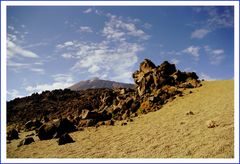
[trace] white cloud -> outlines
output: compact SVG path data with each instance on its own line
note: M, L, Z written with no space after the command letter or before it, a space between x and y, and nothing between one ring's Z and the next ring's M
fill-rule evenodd
M144 50L143 42L150 37L146 33L135 24L133 19L120 17L113 15L109 13L106 14L102 12L100 13L107 17L107 20L104 25L103 29L100 34L103 38L100 42L75 40L76 41L67 41L72 45L66 45L66 42L56 46L57 50L61 53L63 58L70 59L75 59L76 63L72 66L70 71L72 71L76 74L87 74L86 78L93 77L98 77L111 80L115 80L125 82L131 82L132 80L131 74L132 74L134 66L137 62L138 59L137 54Z
M224 51L223 49L213 49L209 46L204 46L204 49L208 56L209 56L210 62L212 65L219 65L223 60L225 58Z
M57 74L52 76L53 78L53 83L51 84L37 84L34 86L28 86L26 87L26 91L30 93L36 92L41 93L42 91L49 90L60 89L64 89L69 87L74 84L72 75L62 74Z
M8 60L7 65L7 67L17 73L22 71L20 70L22 69L26 69L33 72L40 74L44 74L45 72L45 70L41 68L39 68L35 67L43 64L40 62L30 63L32 64L28 63L23 63L17 62L10 60Z
M16 29L12 26L8 26L8 29L12 30Z
M143 26L145 29L151 29L152 27L153 26L149 23L144 23Z
M204 38L210 31L206 29L196 29L196 30L192 32L191 37L191 38L195 38L200 39Z
M99 66L95 65L92 65L88 70L89 72L95 74L93 73L97 73L100 69Z
M233 16L233 7L222 7L221 9L218 7L208 7L210 8L206 8L206 9L208 13L209 17L206 22L208 27L213 29L220 28L224 28L233 27L233 21L234 23Z
M175 64L179 64L180 62L181 61L175 58L174 58L170 61Z
M142 40L146 40L149 39L150 36L145 33L142 29L137 28L137 26L135 25L133 20L129 19L125 20L120 17L118 17L109 13L107 15L110 20L106 22L102 32L104 37L105 36L107 39L114 40L123 41L127 39L129 38L127 37L135 37Z
M39 74L45 74L45 70L41 68L30 68L30 70Z
M60 49L72 46L74 45L74 41L68 41L62 44L59 44L55 47L59 49Z
M203 79L209 81L217 80L217 79L210 76L204 73L200 73L199 78L199 79Z
M24 68L29 68L30 66L31 65L27 63L23 63L15 62L11 60L10 59L7 63L7 66L10 67L17 69Z
M200 39L203 38L209 33L217 29L222 28L232 28L234 24L234 11L232 6L228 6L214 7L204 6L206 7L193 7L193 11L197 12L199 14L207 14L207 18L204 20L199 21L194 24L192 24L193 26L197 25L197 29L192 33L191 37L194 38ZM199 27L200 25L200 29Z
M67 59L72 58L73 55L69 53L64 53L61 55L62 57Z
M31 48L36 47L49 45L45 42L38 42L40 43L35 43L26 45L22 48Z
M222 49L216 49L212 51L213 54L218 55L225 53L224 52L224 50Z
M85 10L82 12L86 14L87 13L91 13L93 11L92 8L89 8Z
M200 47L196 46L191 46L187 48L182 51L184 53L186 53L194 57L196 61L197 60L199 59L199 55Z
M26 25L22 24L21 26L22 28L26 28Z
M92 27L86 26L80 26L80 29L78 30L79 32L92 33L93 32L91 28Z
M7 93L8 99L11 100L18 97L21 98L19 97L23 97L18 90L14 89L10 89L12 90L8 90Z
M17 73L21 72L22 69L26 69L33 72L40 74L44 74L44 69L38 67L43 64L41 60L40 62L40 57L35 53L27 49L27 47L31 47L38 46L42 45L44 43L39 43L23 46L19 43L21 43L21 40L18 39L17 35L12 34L8 34L7 41L7 67ZM19 62L25 60L26 58L31 59L31 62Z
M175 55L178 56L182 54L182 52L180 51L171 50L169 51L162 51L161 50L160 55L169 55L167 56L171 55Z
M10 56L10 58L15 56L18 55L23 56L21 57L32 58L38 58L39 56L35 53L29 50L25 49L19 45L18 45L12 41L8 39L7 42L7 54L9 58Z
M55 82L64 82L71 83L75 80L73 80L73 76L69 74L57 74L52 76Z

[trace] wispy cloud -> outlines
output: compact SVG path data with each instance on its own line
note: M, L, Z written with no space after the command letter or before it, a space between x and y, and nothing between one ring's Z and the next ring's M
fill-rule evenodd
M69 87L74 84L72 75L62 74L57 74L52 76L53 80L53 83L49 84L37 84L33 86L28 86L26 87L26 91L29 93L37 92L39 93L46 90L63 89L67 88L68 87Z
M210 31L206 29L196 29L196 30L192 32L191 37L192 38L196 38L200 39L205 37Z
M30 44L23 46L24 50L25 49L36 47L44 46L48 45L47 42L41 42L37 43Z
M233 11L233 7L227 7L221 6L223 7L193 7L193 11L194 11L200 14L205 14L205 12L208 16L206 19L195 23L197 25L197 29L194 30L191 34L191 38L201 39L211 32L212 32L217 29L222 28L226 28L233 27L234 22Z
M92 33L94 31L90 28L92 27L86 26L80 26L79 31L78 29L79 32Z
M210 62L211 64L215 65L219 65L223 60L225 58L224 51L223 49L212 49L210 46L206 45L205 47L204 45L204 49L208 56L209 56Z
M182 52L190 55L194 57L195 60L199 60L199 55L200 47L198 46L191 46L189 47L188 47L182 51Z
M149 23L144 23L143 26L145 29L151 29L152 27L153 26Z
M12 30L13 32L15 28L12 26L8 26L8 29Z
M84 73L88 72L88 78L97 76L102 78L121 81L126 82L131 82L131 76L133 69L134 65L136 64L138 59L137 54L144 50L143 42L150 37L141 29L141 25L138 26L134 19L128 18L119 17L115 15L109 13L105 13L101 12L101 14L107 18L103 28L99 36L104 38L98 42L77 40L67 41L63 43L56 46L57 50L62 53L61 57L68 59L73 59L77 60L73 66L71 67L71 71L78 73Z
M30 68L31 71L41 74L45 74L45 70L41 68Z
M180 62L180 60L175 58L171 59L171 62L175 64L179 64Z
M8 33L7 36L7 67L17 73L20 72L21 72L22 69L26 69L33 72L40 74L44 74L45 73L44 69L38 67L42 65L36 64L34 63L42 63L39 55L29 49L29 48L34 47L40 46L44 44L46 44L42 42L33 44L26 44L22 39L25 37L18 37L23 35L25 34L13 34L16 28L12 26L9 26L10 29L14 31ZM29 60L29 62L24 61L24 62L21 61L25 60ZM22 28L26 28L25 24Z
M103 34L107 39L118 40L122 41L128 38L129 37L136 37L136 38L145 40L149 39L150 36L145 33L142 29L137 28L135 24L134 25L134 20L128 19L124 20L120 17L118 17L109 13L106 15L108 16L110 20L106 22L102 32Z
M15 56L19 55L23 57L30 58L39 58L39 56L35 53L29 50L25 49L19 45L18 45L12 41L8 39L7 42L7 54L9 58L11 58Z
M91 8L89 8L83 11L83 13L87 14L85 13L90 13L94 10Z
M217 79L210 76L204 73L200 73L199 78L202 79L209 81L217 80Z
M10 100L18 97L21 98L19 97L23 97L18 90L14 89L9 90L7 91L7 95Z

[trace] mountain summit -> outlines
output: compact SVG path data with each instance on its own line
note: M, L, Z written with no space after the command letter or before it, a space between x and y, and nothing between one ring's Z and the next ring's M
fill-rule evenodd
M104 88L111 88L109 89L118 88L134 88L134 84L125 83L115 82L116 81L103 80L96 77L93 78L89 80L87 80L81 81L69 87L68 89L70 89L74 91L84 90L87 89Z

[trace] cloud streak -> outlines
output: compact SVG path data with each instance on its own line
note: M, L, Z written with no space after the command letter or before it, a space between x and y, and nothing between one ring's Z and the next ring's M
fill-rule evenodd
M204 49L208 56L209 56L210 62L212 65L219 65L223 60L225 58L224 51L223 49L212 49L210 46L206 45L208 46L204 46Z
M42 74L46 73L45 72L45 70L41 68L39 68L39 63L42 63L39 61L41 57L34 52L28 49L28 48L40 46L44 45L46 44L42 42L33 44L25 45L20 44L23 43L23 40L19 39L19 36L21 36L24 34L13 34L16 30L15 31L16 28L12 26L8 26L8 28L12 30L12 33L8 33L7 36L7 67L14 71L15 72L20 72L22 68L23 69L26 69L35 73ZM22 62L22 60L27 60L32 60L28 62ZM26 28L26 26L25 26L21 28ZM25 37L24 35L23 39Z
M195 38L200 39L204 38L210 31L206 29L196 29L196 30L192 32L191 37L191 38Z
M53 80L53 83L49 84L37 84L33 86L28 86L26 87L26 91L30 93L36 92L41 93L42 91L49 90L60 89L64 89L68 87L69 87L75 83L73 83L73 79L72 75L62 74L57 74L52 76Z
M197 22L198 28L194 30L191 34L191 38L200 39L204 38L205 37L211 32L215 31L216 29L225 28L232 28L234 24L233 13L233 7L227 7L221 6L223 7L193 7L193 11L200 14L206 14L209 16L205 20ZM200 29L199 27L200 25Z
M183 50L182 52L190 55L194 57L195 60L199 60L199 55L200 47L198 46L189 46L189 47Z
M92 27L86 26L80 26L80 29L78 30L79 32L92 33L94 31L90 28Z

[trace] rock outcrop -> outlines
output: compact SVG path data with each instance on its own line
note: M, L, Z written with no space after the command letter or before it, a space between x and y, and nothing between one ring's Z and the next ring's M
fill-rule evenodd
M44 140L49 139L63 137L58 143L63 143L69 139L68 134L69 133L86 127L108 125L114 125L114 122L118 120L133 120L130 118L158 110L166 103L174 100L177 96L183 96L182 91L188 88L194 88L202 86L195 72L182 72L176 69L175 65L165 61L157 67L150 59L145 59L140 65L138 70L134 72L132 76L134 80L136 88L97 89L92 89L81 91L73 91L69 89L49 91L45 91L40 94L35 93L28 97L16 99L7 103L8 113L8 124L21 124L25 130L35 130L40 140ZM16 130L8 133L8 138L10 139L17 138Z

